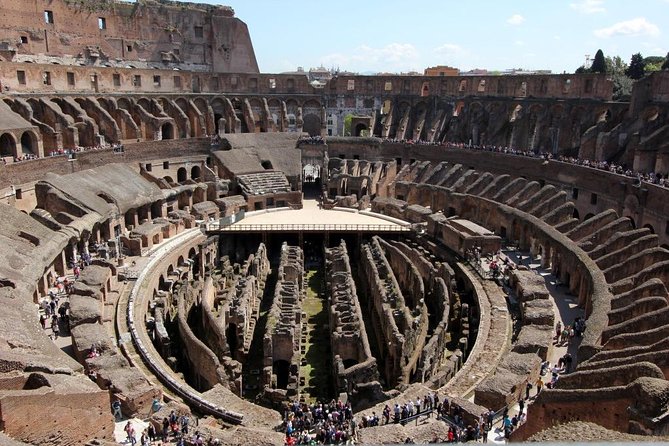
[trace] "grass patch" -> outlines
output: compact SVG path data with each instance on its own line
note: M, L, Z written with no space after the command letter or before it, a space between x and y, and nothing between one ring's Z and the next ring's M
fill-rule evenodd
M331 395L331 361L327 302L319 294L323 287L323 270L309 270L306 274L305 280L307 284L306 296L301 309L306 313L307 331L306 336L302 339L305 347L305 353L306 365L300 367L300 376L305 377L305 386L302 393L307 401L311 403L317 400L329 399Z

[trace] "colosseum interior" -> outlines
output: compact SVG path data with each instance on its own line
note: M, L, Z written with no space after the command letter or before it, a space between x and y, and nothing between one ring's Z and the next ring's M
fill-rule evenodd
M227 444L285 444L287 429L298 440L334 441L327 429L337 430L337 440L371 444L446 439L450 429L469 433L484 412L494 420L488 436L504 442L503 417L525 410L509 441L565 439L565 432L596 432L597 440L657 440L669 434L669 184L569 162L573 158L611 162L665 178L669 172L669 72L656 72L635 82L630 102L612 101L612 81L602 74L455 77L336 75L323 85L310 83L306 75L260 73L247 27L229 7L156 0L129 3L113 0L0 0L0 300L0 438L8 444L115 444L115 429L131 419L139 432L151 425L160 433L173 412L191 425L187 441L198 444L193 435ZM352 137L339 136L346 115L353 115ZM318 402L330 411L323 421Z

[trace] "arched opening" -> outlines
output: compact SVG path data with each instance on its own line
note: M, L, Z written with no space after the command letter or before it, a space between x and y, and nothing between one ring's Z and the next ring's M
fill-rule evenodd
M214 115L215 133L218 134L219 134L220 128L220 123L219 125L220 120L224 117L220 114L216 113Z
M135 223L135 219L136 213L135 211L131 209L124 214L124 221L126 228L134 227Z
M151 217L155 219L156 218L162 217L163 202L161 201L157 201L151 204Z
M187 180L187 176L188 174L186 168L182 167L177 170L177 181L178 183L182 183L186 181Z
M163 178L167 183L171 185L172 183L173 185L174 181L172 177L170 176L164 176Z
M289 376L290 363L285 360L276 360L273 364L273 372L277 377L277 388L282 389L287 389L288 382Z
M423 84L421 91L421 96L424 97L429 96L429 85L427 82Z
M579 213L577 209L575 207L572 214L573 218L580 219L579 217Z
M368 128L365 124L361 123L360 123L356 125L355 130L355 136L368 136Z
M11 134L5 133L0 136L0 156L5 157L13 157L16 152L16 142Z
M22 134L20 142L21 144L21 149L23 154L36 154L37 144L37 140L34 134L29 131L27 131Z
M662 244L660 247L664 249L669 251L669 245L667 244Z
M628 216L627 217L630 221L630 223L632 227L632 229L637 229L637 226L635 221L632 217Z
M231 357L236 358L236 353L238 346L237 331L237 327L235 323L230 323L226 331L226 337Z
M585 214L587 215L585 216L583 221L586 221L592 218L593 216L594 218L594 214L591 213L587 213L589 214Z
M644 224L644 228L646 228L650 230L652 234L656 234L655 233L654 227L650 224L646 224L645 226Z
M201 170L199 166L193 166L191 170L191 179L195 180L199 180L201 175Z
M164 140L174 139L174 128L172 124L170 123L166 123L162 125L161 130L161 139Z
M306 164L303 168L303 174L304 182L316 182L319 177L320 179L320 166L310 164Z
M267 160L263 160L261 163L262 167L266 170L271 170L273 169L273 165L272 165L271 161Z

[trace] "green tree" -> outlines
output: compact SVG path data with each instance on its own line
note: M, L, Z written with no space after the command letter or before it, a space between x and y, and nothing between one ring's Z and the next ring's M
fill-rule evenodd
M606 72L612 74L624 74L627 69L627 65L624 61L620 56L616 56L612 57L607 56L605 59L606 68Z
M589 71L584 67L586 66L582 65L580 67L575 70L575 74L581 74L586 73Z
M635 53L632 57L628 68L627 69L625 74L632 79L636 80L641 78L645 75L644 68L645 70L645 65L643 57L640 53Z
M606 73L606 61L603 52L600 48L596 54L590 69L590 72L595 73Z
M613 91L612 98L616 101L627 101L630 99L633 82L626 74L628 67L625 61L619 56L610 57L608 55L605 59L606 67L606 71L610 76L613 83Z
M611 79L613 83L613 90L612 99L615 101L629 101L631 97L631 94L634 81L629 77L623 73L617 73L611 75Z
M353 114L349 114L345 116L344 121L344 127L343 132L344 130L344 135L342 136L350 136L352 135L352 131L351 126L352 122Z
M662 65L665 60L665 58L661 56L649 56L644 58L644 63L645 65L644 70L646 74L652 72L656 71L660 71Z
M668 52L663 63L661 67L662 70L669 70L669 52Z

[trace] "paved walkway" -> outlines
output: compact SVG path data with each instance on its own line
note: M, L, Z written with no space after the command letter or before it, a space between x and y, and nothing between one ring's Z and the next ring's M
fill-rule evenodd
M517 265L524 265L544 278L546 286L550 295L550 299L553 304L556 324L560 321L562 327L572 325L576 317L584 317L584 311L578 307L577 298L569 294L567 286L560 283L550 270L541 268L541 257L533 258L526 252L521 252L513 250L503 250L503 254ZM552 352L547 359L552 367L558 363L559 359L569 351L573 358L572 371L576 368L578 347L582 338L573 338L570 342L562 344L554 337ZM500 419L488 433L488 443L502 443L506 442ZM531 404L535 400L536 384L530 398L526 403L525 410L529 417L531 417ZM517 415L520 410L519 404L509 408L509 416ZM484 270L488 271L488 259L482 258L481 265ZM545 384L550 381L551 374L549 370L542 378ZM515 303L515 296L512 292L509 300Z
M143 431L147 428L149 423L140 419L137 418L127 419L121 421L115 422L114 431L114 439L117 443L126 444L132 444L128 437L125 431L125 427L129 421L135 430L135 434L136 444L140 444L139 440Z
M263 212L257 212L247 213L246 217L234 225L269 225L292 224L316 224L321 225L325 224L350 225L381 225L402 226L396 222L384 218L370 215L361 214L356 210L325 210L320 208L317 200L303 200L303 208L298 210L287 210Z

